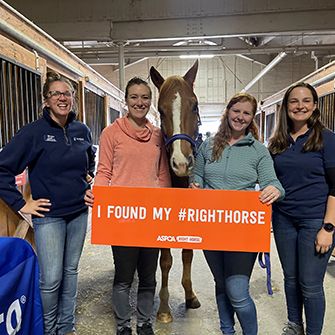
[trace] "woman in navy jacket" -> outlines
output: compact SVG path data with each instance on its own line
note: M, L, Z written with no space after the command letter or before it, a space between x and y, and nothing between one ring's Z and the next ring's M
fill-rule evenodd
M44 105L43 113L41 118L23 127L4 148L0 153L0 197L15 210L27 214L32 214L37 252L40 269L40 286L43 306L45 335L52 334L75 334L74 321L75 304L77 291L77 281L78 265L85 238L87 223L87 207L84 201L84 194L94 170L94 160L95 156L92 144L90 131L86 125L75 120L76 114L72 111L74 106L74 90L72 84L66 79L55 73L48 73L43 89ZM25 201L15 185L15 176L23 171L28 166L29 179L33 198Z
M285 199L273 205L273 226L275 239L280 259L284 272L286 301L288 314L288 324L283 330L283 335L288 334L301 335L305 334L303 324L302 313L304 308L307 335L321 335L325 310L325 299L323 285L324 277L328 261L334 246L335 202L335 134L324 127L320 120L320 112L317 106L318 100L317 92L311 85L304 83L297 83L289 88L285 93L279 113L276 130L269 143L269 149L273 156L276 173L278 178L285 190Z

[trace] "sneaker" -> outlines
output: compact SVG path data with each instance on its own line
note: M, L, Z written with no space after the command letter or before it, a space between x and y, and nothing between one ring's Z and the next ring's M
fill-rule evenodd
M303 326L298 325L292 322L288 321L288 322L284 328L283 327L283 331L282 335L302 335L306 334L304 332Z
M132 333L132 332L131 328L127 327L124 327L120 329L117 329L117 334L115 335L131 335Z
M154 335L154 330L153 332L152 325L150 323L146 323L141 326L137 326L137 334L140 335Z

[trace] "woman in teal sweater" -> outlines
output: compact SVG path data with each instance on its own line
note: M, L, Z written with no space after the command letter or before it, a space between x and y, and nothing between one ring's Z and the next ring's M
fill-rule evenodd
M223 115L219 129L214 137L206 139L199 149L191 181L191 187L196 188L233 190L254 190L258 183L261 190L260 201L268 205L284 196L284 191L275 174L271 157L265 146L258 141L258 130L254 118L257 108L257 100L252 96L244 93L235 95L229 102ZM236 313L244 335L256 335L258 331L256 310L255 305L249 293L249 282L257 254L252 252L212 251L205 250L204 254L215 281L216 297L220 321L220 327L223 334L235 334L234 323L234 313Z

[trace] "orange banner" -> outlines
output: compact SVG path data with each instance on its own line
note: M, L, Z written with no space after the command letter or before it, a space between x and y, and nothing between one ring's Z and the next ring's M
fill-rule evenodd
M92 190L95 198L92 216L92 243L123 246L136 246L166 248L176 248L239 251L270 252L270 234L271 206L266 206L259 201L259 192L250 191L198 190L170 188L141 188L96 186Z

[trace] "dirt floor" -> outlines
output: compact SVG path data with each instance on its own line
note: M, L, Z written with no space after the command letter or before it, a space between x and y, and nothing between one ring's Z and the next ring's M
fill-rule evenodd
M80 266L78 302L77 307L77 329L79 335L115 335L115 323L111 301L112 282L114 273L112 253L109 246L91 245L90 240L90 231L87 238ZM173 250L174 262L170 278L171 282L170 289L170 304L173 312L174 322L167 324L155 323L155 335L220 335L219 324L214 293L213 279L201 251L195 251L193 270L193 279L194 288L202 305L198 310L186 310L183 298L183 290L181 284L181 255L180 250ZM268 296L266 288L266 278L265 271L257 264L255 268L251 282L251 292L256 304L259 322L259 335L269 335L280 334L286 320L286 315L284 299L282 274L277 255L273 245L272 260L272 269L274 296ZM329 263L326 279L327 308L323 335L334 335L335 303L335 257L332 257ZM135 290L133 289L131 300L134 307ZM237 324L237 335L243 334ZM160 274L158 270L157 275L158 284L160 284ZM154 306L158 307L158 295ZM136 326L134 320L133 330Z

